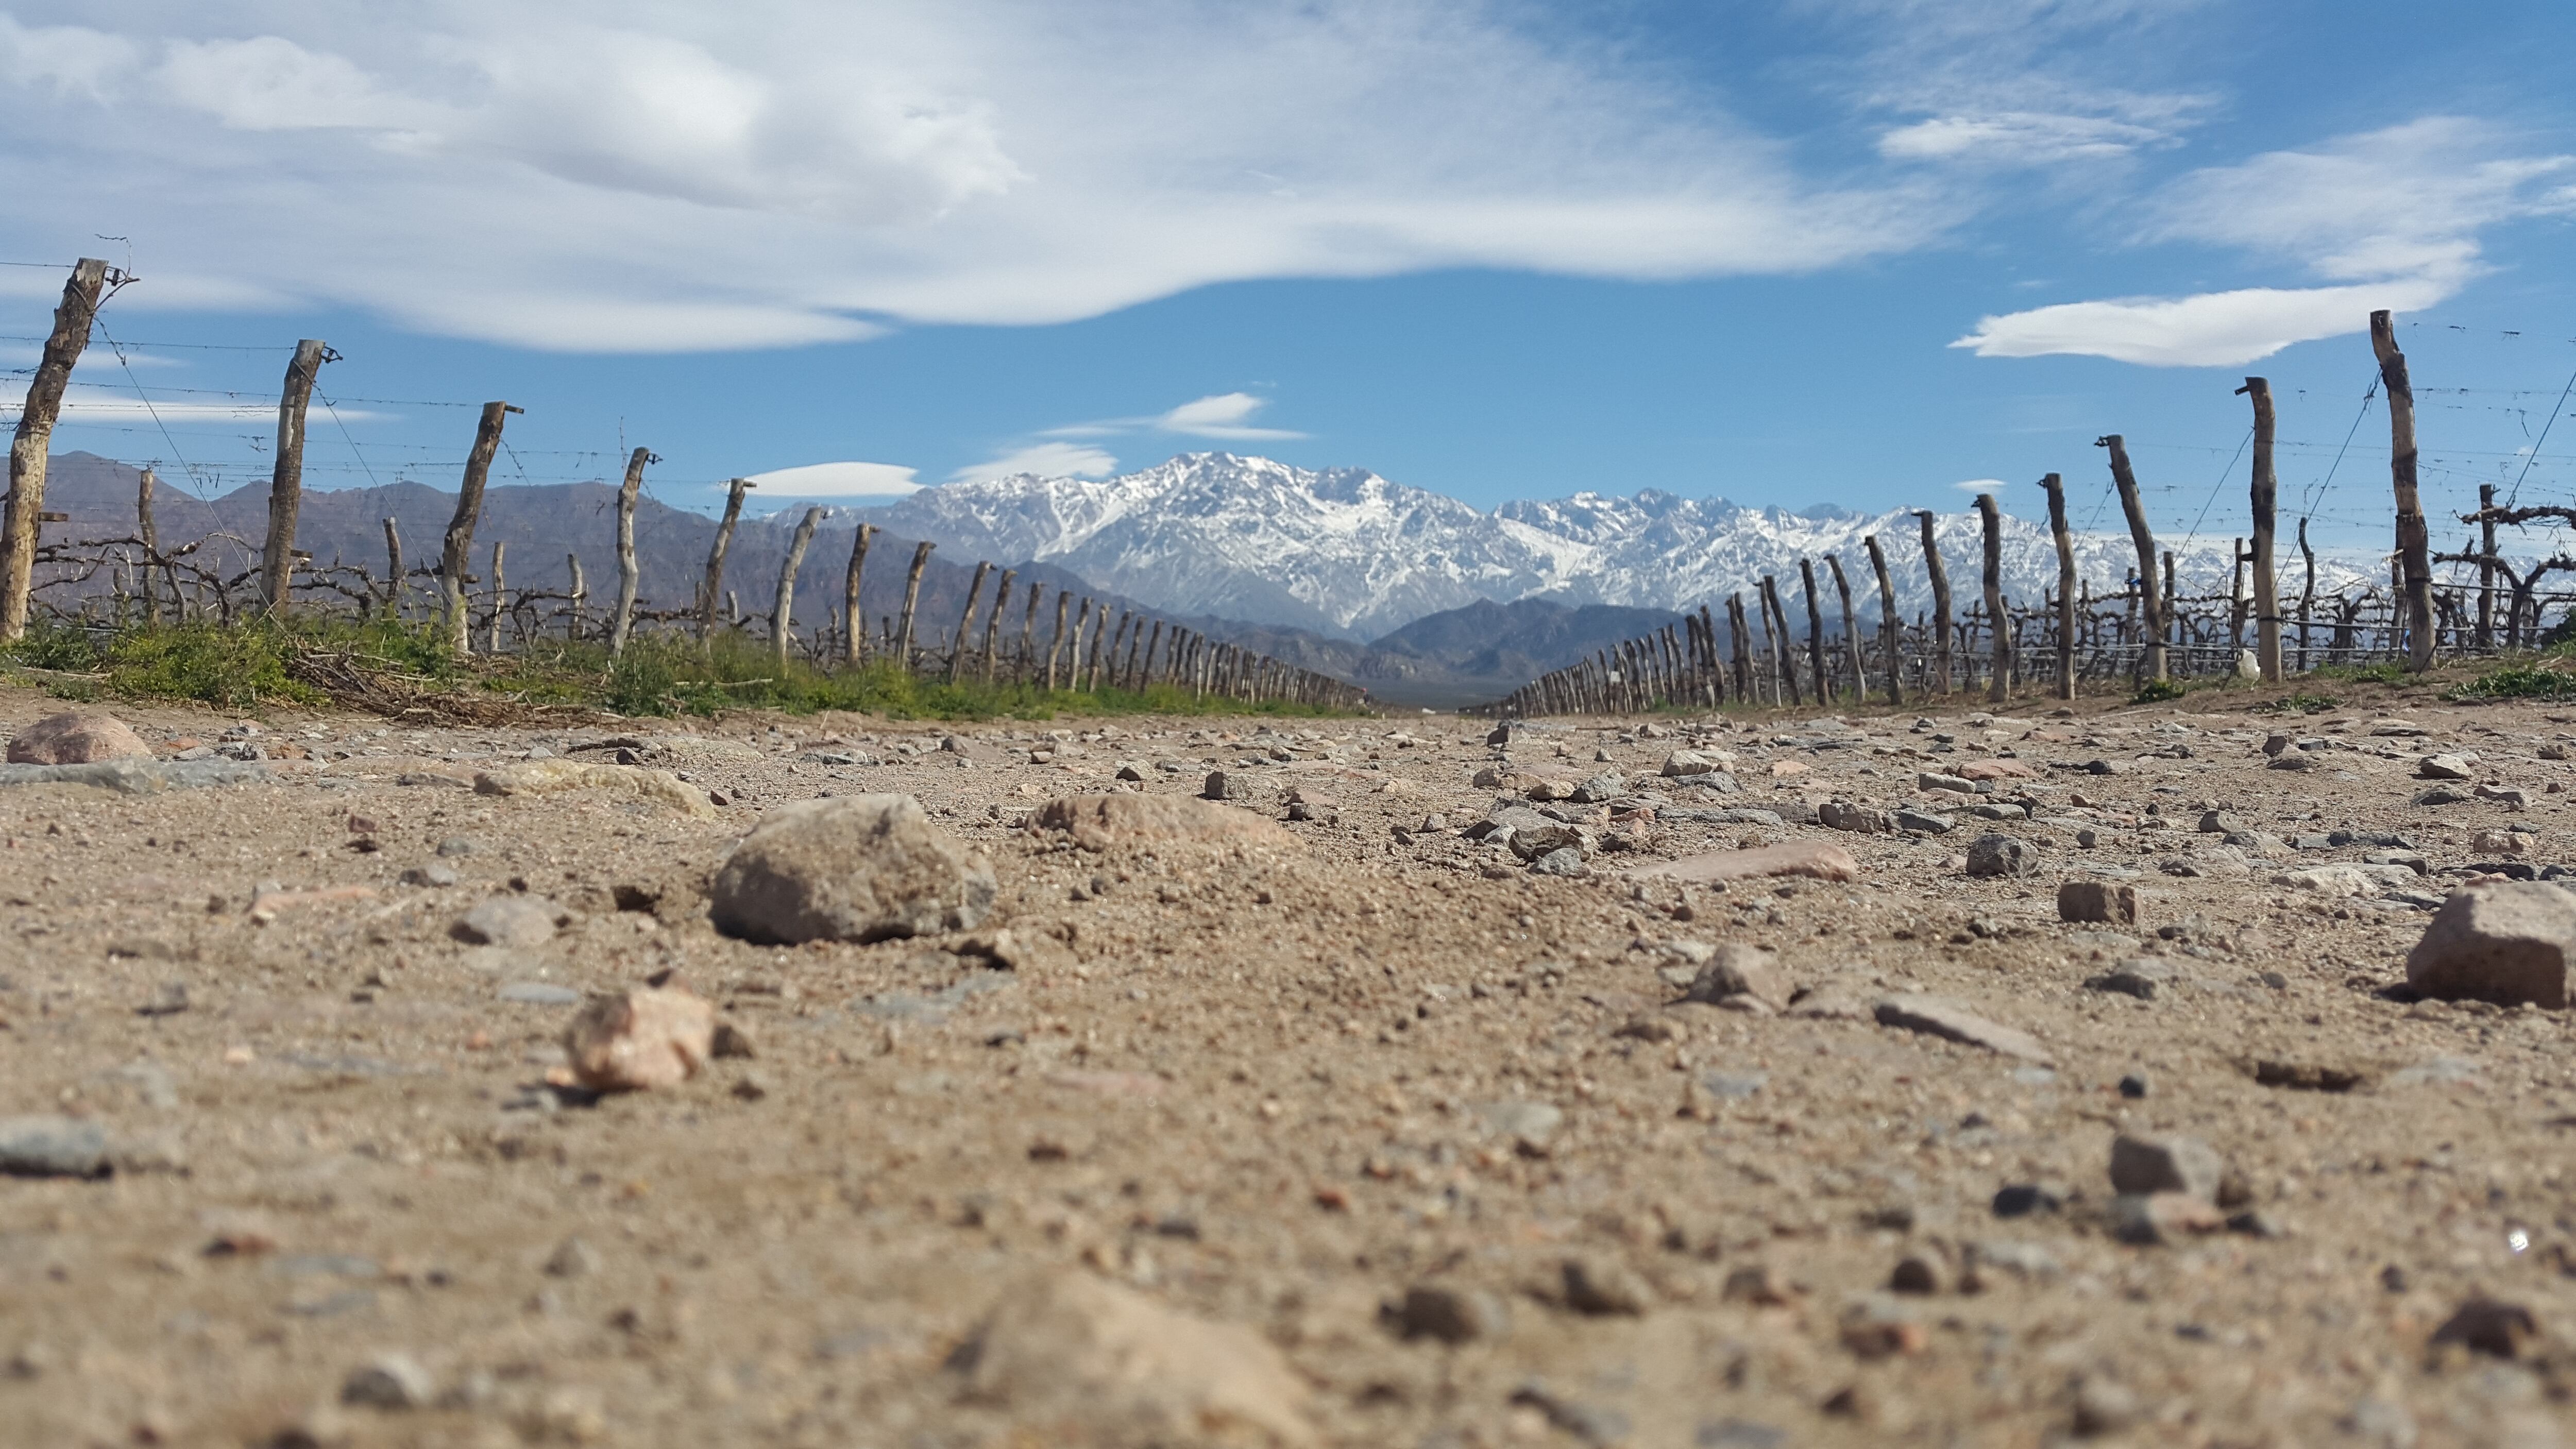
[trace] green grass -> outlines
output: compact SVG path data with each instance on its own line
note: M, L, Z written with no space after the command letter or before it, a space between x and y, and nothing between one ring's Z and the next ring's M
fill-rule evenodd
M2301 692L2292 694L2277 700L2252 706L2252 712L2279 714L2316 714L2328 712L2340 707L2340 700L2334 696Z
M2169 679L2146 681L2132 697L2131 703L2141 705L2177 701L2183 698L2187 691L2182 683Z
M915 678L885 662L830 672L793 659L782 674L766 644L727 632L703 643L681 634L638 633L622 657L611 661L604 643L552 641L524 653L459 659L431 624L319 616L283 625L265 619L106 628L40 621L15 645L0 646L0 664L35 671L48 691L69 698L115 697L190 700L238 710L266 703L321 704L345 693L316 685L363 675L394 679L398 693L441 692L541 706L607 709L623 715L714 715L729 709L760 708L798 714L840 710L905 718L1029 720L1131 714L1325 716L1340 710L1278 702L1248 705L1158 683L1145 689L1051 690L1035 685Z
M2501 665L2444 691L2444 698L2465 703L2509 699L2531 699L2557 701L2576 699L2576 673L2535 661Z

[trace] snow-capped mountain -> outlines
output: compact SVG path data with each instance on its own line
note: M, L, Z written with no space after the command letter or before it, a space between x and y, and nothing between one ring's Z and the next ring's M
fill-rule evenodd
M969 557L1045 561L1156 607L1366 639L1482 598L1687 610L1776 576L1792 617L1804 618L1798 560L1817 559L1819 593L1833 617L1827 555L1840 557L1856 599L1874 617L1876 590L1862 538L1877 535L1903 610L1928 608L1930 592L1916 517L1904 510L1869 516L1825 506L1796 513L1647 490L1629 497L1587 492L1556 500L1508 503L1490 512L1359 469L1307 470L1259 458L1204 452L1105 480L1025 475L929 488L866 516ZM2003 569L2006 594L2025 601L2056 585L2056 552L2044 525L2005 515ZM1982 531L1975 513L1938 514L1934 523L1958 609L1964 613L1980 594ZM2135 566L2126 532L2077 534L2078 570L2097 593L2118 591ZM2230 541L2219 537L2176 551L2184 593L2227 587ZM2320 558L2320 589L2330 589L2354 570ZM2284 549L2283 587L2297 586L2300 562Z

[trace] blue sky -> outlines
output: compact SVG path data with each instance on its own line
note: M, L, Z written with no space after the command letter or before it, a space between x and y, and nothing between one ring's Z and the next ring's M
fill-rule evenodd
M758 0L742 5L259 4L93 3L0 9L0 186L57 201L0 215L0 261L54 263L99 253L139 275L104 316L124 352L95 348L58 440L225 487L265 474L265 413L294 337L331 341L309 466L314 487L411 477L452 487L473 413L488 396L519 402L498 482L611 475L625 445L654 447L657 497L707 507L722 477L853 461L816 488L928 483L1013 465L1097 473L1209 447L1375 471L1476 502L1651 487L1753 503L1962 506L1976 479L2036 514L2041 472L2064 472L2081 521L2108 493L2095 434L2127 434L2164 531L2233 532L2243 511L2244 374L2269 375L2281 397L2285 502L2315 511L2320 539L2373 543L2385 533L2385 417L2373 406L2338 464L2374 369L2360 328L2371 305L2398 307L2422 397L2427 490L2437 516L2496 480L2533 499L2576 499L2576 422L2526 457L2576 367L2576 124L2554 56L2576 53L2576 10L2564 5L1798 0L1785 4L1032 3ZM41 333L58 274L0 266L0 335Z

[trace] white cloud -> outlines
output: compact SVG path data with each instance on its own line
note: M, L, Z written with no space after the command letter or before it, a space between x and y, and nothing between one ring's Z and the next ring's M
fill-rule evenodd
M1972 494L2006 491L2010 487L2003 480L1988 478L1967 480L1956 482L1949 486L1957 490Z
M2235 366L2267 357L2293 343L2362 332L2371 309L2420 310L2440 303L2482 272L2478 232L2503 221L2576 211L2576 190L2538 185L2576 169L2576 156L2499 156L2509 139L2474 121L2436 116L2301 151L2273 152L2238 165L2193 171L2162 190L2148 205L2150 238L2232 246L2288 260L2334 285L2302 288L2259 287L2193 295L2076 302L1983 318L1975 331L1951 344L1987 356L2090 355L2155 366Z
M1249 425L1252 417L1269 404L1267 399L1239 391L1203 397L1170 410L1155 420L1154 426L1163 431L1215 439L1256 441L1306 438L1302 432Z
M959 469L952 477L953 482L975 482L1027 473L1051 477L1105 477L1115 471L1119 460L1099 447L1065 442L1042 442L1017 449L977 465Z
M2010 111L1997 114L1940 116L1884 132L1878 145L1882 155L1897 160L1964 160L2019 165L2106 159L2125 155L2138 148L2171 140L2169 131L2107 118Z
M793 467L751 475L750 481L760 486L768 496L805 499L822 498L892 499L920 490L915 468L892 464L857 461L843 461Z
M1512 8L1415 0L1318 0L1294 6L1116 5L1065 0L745 0L727 7L431 0L393 9L283 0L252 10L95 0L78 27L0 29L0 101L12 115L0 189L49 201L0 216L0 242L26 255L69 255L100 230L135 236L139 284L120 306L214 305L225 294L270 305L353 304L419 330L553 349L643 351L792 344L865 335L891 321L1021 324L1070 320L1226 279L1379 275L1480 265L1632 279L1801 272L1914 247L1936 235L1957 209L1923 185L1807 182L1773 141L1746 132L1658 68L1516 28Z

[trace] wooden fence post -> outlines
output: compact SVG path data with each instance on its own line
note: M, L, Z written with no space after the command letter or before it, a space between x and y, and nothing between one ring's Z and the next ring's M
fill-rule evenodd
M877 525L862 522L855 527L853 544L844 579L844 614L849 623L843 643L844 664L854 667L860 665L865 657L865 629L860 624L863 613L860 601L863 569L872 540L879 529Z
M144 621L147 626L157 626L161 621L158 591L155 580L155 570L167 568L161 559L154 510L153 492L157 485L154 469L146 466L140 473L137 502L138 529L146 557L140 580L140 597ZM172 590L174 609L177 603L174 580Z
M2008 698L2013 645L2004 612L2001 588L2001 530L1998 506L1992 494L1978 494L1975 502L1983 525L1983 592L1986 616L1992 635L1992 674L1989 684L1989 702L2002 703Z
M567 641L577 641L580 637L587 597L587 586L579 554L567 552L567 560L570 583L568 603Z
M1776 580L1772 575L1764 575L1761 580L1765 615L1765 632L1773 641L1773 666L1791 705L1803 705L1804 699L1798 679L1794 637L1789 628Z
M951 643L947 665L947 681L953 684L958 678L962 659L968 647L982 589L993 568L989 561L978 561L959 626Z
M262 557L262 600L270 615L282 618L288 613L295 539L300 505L306 415L320 366L333 356L320 339L302 339L296 345L285 375L278 412L277 440L268 510L268 525Z
M792 632L792 616L795 580L824 511L820 505L811 505L794 529L777 584L771 628L774 665L782 685L786 676Z
M1753 688L1748 656L1748 632L1743 602L1740 591L1729 595L1728 614L1732 651L1732 666L1736 697L1745 704L1758 705L1759 699Z
M33 563L39 544L51 440L71 373L85 347L102 298L108 264L101 259L78 259L67 281L37 367L26 387L10 454L9 489L0 519L0 642L12 642L24 637L30 613Z
M1837 556L1829 553L1825 559L1838 596L1843 628L1845 662L1851 685L1851 693L1856 701L1865 701L1867 693L1866 678L1863 667L1861 646L1853 609L1851 587Z
M2052 472L2044 476L2040 484L2046 494L2051 531L2058 559L2056 666L2056 696L2063 701L2075 699L2075 644L2077 576L2061 476Z
M727 503L712 542L700 594L699 636L702 642L709 640L714 631L719 603L724 595L723 576L726 557L743 508L746 491L756 485L748 479L739 477L729 480Z
M1067 620L1073 595L1059 588L1049 652L1046 657L1045 688L1050 694L1058 688L1059 666L1066 633Z
M2157 588L2156 546L2122 435L2114 434L2097 438L2097 445L2108 449L2110 467L2138 559L2137 576L2144 635L2141 673L2147 681L2162 682L2168 678L2165 644L2165 613Z
M491 549L491 590L486 632L487 636L486 654L499 654L501 645L501 625L505 607L504 597L505 579L504 574L505 540L494 540Z
M622 655L629 641L640 584L640 572L635 552L634 525L645 467L656 459L645 446L632 449L616 501L614 542L619 571L619 582L609 633L609 650L612 660Z
M388 581L386 586L385 605L389 619L397 623L401 622L401 609L406 593L407 579L396 518L389 516L383 519L383 530L387 549Z
M1879 590L1882 606L1881 634L1885 663L1885 679L1888 703L1892 707L1902 705L1901 668L1901 626L1889 571L1883 551L1874 534L1863 538Z
M1035 622L1038 616L1043 595L1043 586L1034 579L1029 586L1022 629L1013 664L1013 676L1015 683L1034 675L1033 639Z
M1819 707L1825 705L1832 697L1828 684L1826 650L1824 643L1824 627L1818 600L1815 573L1812 559L1802 556L1800 562L1804 599L1809 618L1809 657L1812 688Z
M2475 638L2477 649L2483 653L2494 648L2494 562L2496 558L2496 523L2493 516L2495 484L2481 484L2480 489L2481 556L2477 622ZM2304 539L2304 519L2301 533Z
M506 415L525 411L500 400L484 404L474 442L465 463L457 506L445 535L440 567L445 623L453 651L460 655L471 654L471 626L467 590L473 536L483 504L490 466L500 443Z
M2434 657L2428 525L2420 504L2412 390L2406 358L2396 343L2391 312L2380 310L2370 313L2370 333L2390 410L2392 484L2396 510L2396 541L2402 572L2410 673L2431 669Z
M920 541L909 569L897 635L895 659L899 667L908 673L912 671L916 613L919 593L926 563L935 546L931 541Z
M2233 568L2230 597L2229 628L2230 659L2227 670L2232 673L2236 666L2235 656L2243 650L2243 632L2248 610L2248 598L2245 582L2245 571L2249 556L2245 539L2240 537L2233 540Z
M1939 694L1947 695L1954 687L1952 644L1953 632L1952 599L1949 582L1935 533L1936 514L1929 510L1915 510L1921 529L1921 539L1933 595L1935 642L1934 670Z
M2252 566L2258 665L2265 683L2278 683L2283 675L2279 602L2274 559L2274 538L2277 502L2277 480L2274 468L2275 409L2267 378L2248 377L2239 392L2250 397L2254 415L2253 456L2250 491L2253 538L2251 562Z
M1001 574L992 610L988 618L982 642L980 672L982 680L988 683L992 681L998 632L1009 604L1016 573L1015 569L1004 569Z

